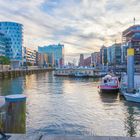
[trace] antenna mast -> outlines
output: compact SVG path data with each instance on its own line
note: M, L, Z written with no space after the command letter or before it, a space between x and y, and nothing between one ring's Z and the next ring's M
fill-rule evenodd
M135 17L134 16L134 26L136 21Z

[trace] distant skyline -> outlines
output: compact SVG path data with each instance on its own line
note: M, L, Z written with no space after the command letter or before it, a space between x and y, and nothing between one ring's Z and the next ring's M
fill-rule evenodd
M106 46L110 45L116 41L119 42L121 41L121 32L125 29L132 25L133 25L133 20L135 16L136 20L136 24L140 24L140 4L139 0L78 0L68 0L70 1L62 0L4 0L0 0L0 21L13 21L18 22L24 25L24 47L30 47L33 49L37 49L38 46L61 43L65 45L65 51L67 60L73 57L78 58L80 53L89 54L93 52L98 51L102 45L106 45Z

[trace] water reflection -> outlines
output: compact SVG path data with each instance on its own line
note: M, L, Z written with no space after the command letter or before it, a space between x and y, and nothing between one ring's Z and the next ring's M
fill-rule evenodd
M119 94L114 93L116 94L111 93L113 94L109 93L105 93L99 92L100 98L102 102L107 103L113 103L117 101L119 97Z
M5 96L3 95L15 94L19 94L23 93L23 87L24 77L17 77L19 78L12 79L8 79L0 80L0 95Z
M125 128L127 132L127 136L133 137L137 135L137 130L138 122L136 118L136 113L137 115L136 108L139 109L138 105L139 106L137 103L125 102L125 104L127 111L125 121Z

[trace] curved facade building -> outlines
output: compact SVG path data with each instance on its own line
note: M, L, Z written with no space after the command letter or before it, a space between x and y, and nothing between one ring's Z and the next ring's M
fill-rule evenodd
M9 57L14 68L15 67L19 67L22 61L22 54L23 38L22 32L23 28L23 25L18 23L12 22L0 22L0 32L4 33L8 38L9 38L11 39L7 42L6 51L6 56Z
M0 32L0 56L5 56L6 54L6 39L4 34Z

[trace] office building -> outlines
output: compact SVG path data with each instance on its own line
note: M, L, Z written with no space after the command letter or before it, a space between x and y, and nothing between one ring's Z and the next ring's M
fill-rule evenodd
M56 45L51 45L40 47L38 47L38 52L40 53L44 53L48 55L48 60L51 66L52 65L53 65L57 67L62 67L64 64L64 45L60 44Z
M80 54L79 65L80 66L84 66L84 54Z
M100 63L104 66L108 65L107 64L107 47L103 46L102 46L100 50Z
M30 65L35 66L36 64L36 50L32 50L32 49L24 47L24 54L23 61L23 65Z
M0 32L0 56L5 56L6 54L6 38L4 34Z
M23 28L22 24L17 23L13 22L0 22L0 32L4 33L9 39L10 37L10 41L8 42L7 43L6 51L6 55L9 59L10 57L12 67L16 68L20 66L22 62L22 49L23 43L22 28Z
M95 52L91 54L91 62L92 66L96 67L100 66L100 52Z
M136 66L138 64L140 64L140 25L134 25L128 28L124 31L123 30L122 37L122 47L125 46L126 48L130 47L134 48L135 52L135 62ZM122 62L123 61L125 64L126 60L126 56L123 56ZM126 55L126 53L125 49L122 48L123 51L124 49L123 54L124 55Z
M111 52L109 52L108 51L108 55L110 53L110 57L108 57L108 61L109 63L107 64L112 65L120 65L121 63L121 43L116 43L109 47L110 49L107 50Z

